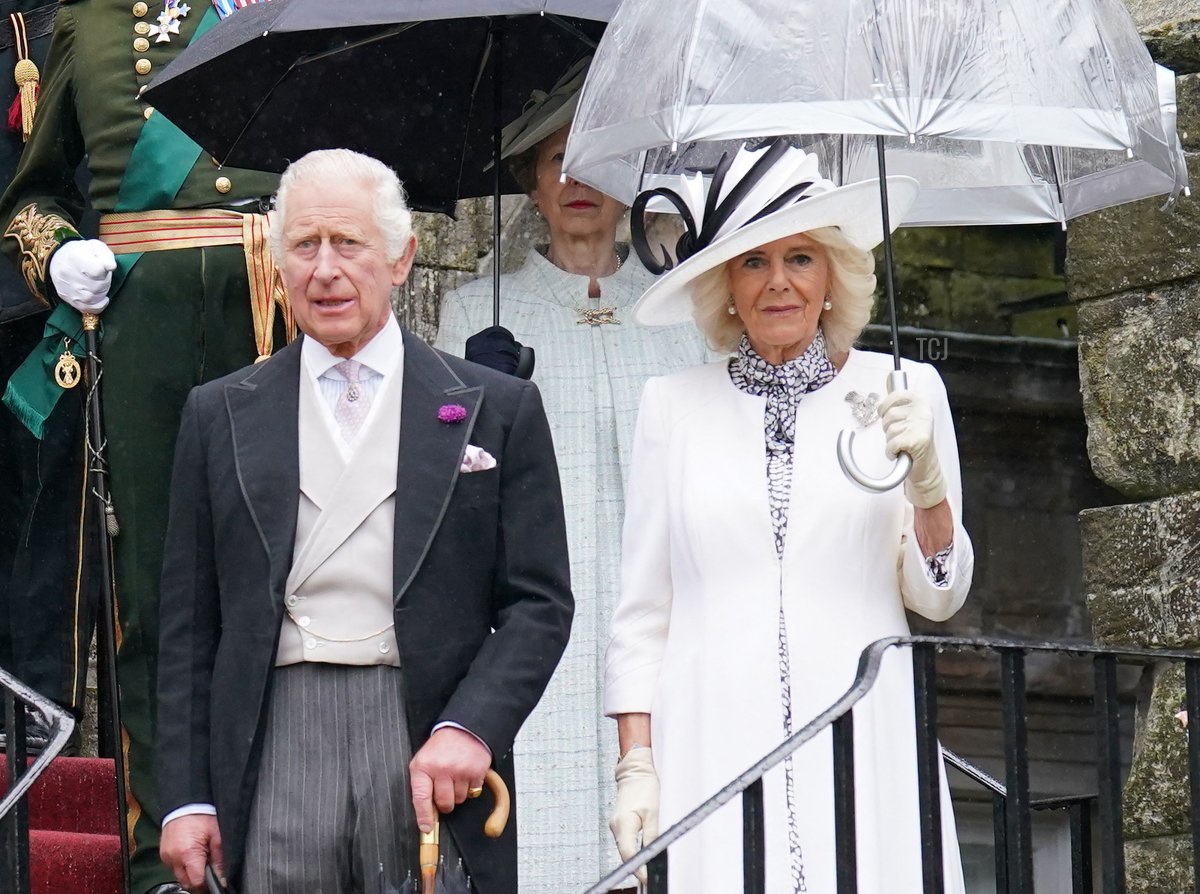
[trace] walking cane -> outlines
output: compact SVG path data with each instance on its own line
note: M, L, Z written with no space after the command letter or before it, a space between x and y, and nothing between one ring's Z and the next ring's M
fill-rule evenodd
M439 878L440 854L440 820L436 814L433 829L428 833L421 833L419 840L419 864L421 876L421 894L466 894L472 887L460 871L450 870ZM484 834L490 838L498 838L503 832L507 824L511 808L510 794L504 780L496 771L489 769L486 774L484 784L491 792L495 802L493 809L484 824ZM407 886L402 890L407 894L412 889Z
M102 584L97 640L98 661L109 693L108 719L112 732L122 863L125 891L130 889L130 853L127 824L126 769L123 745L117 665L117 637L114 584L112 575L111 544L119 530L108 489L105 448L99 387L103 372L103 365L99 355L97 333L99 318L96 314L83 313L82 318L87 356L89 382L85 444L94 507L94 518L99 531L99 566Z

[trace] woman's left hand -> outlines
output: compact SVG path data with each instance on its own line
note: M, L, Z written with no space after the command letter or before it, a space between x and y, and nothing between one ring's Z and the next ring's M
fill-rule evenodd
M910 390L900 390L888 394L880 404L879 409L886 438L886 452L893 457L902 452L908 454L912 460L912 469L905 482L905 495L916 508L928 509L942 502L946 496L946 487L934 445L933 414L930 405L920 396Z

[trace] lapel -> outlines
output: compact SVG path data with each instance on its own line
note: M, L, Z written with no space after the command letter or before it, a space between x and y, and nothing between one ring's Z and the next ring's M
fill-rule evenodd
M404 329L404 364L401 411L401 431L397 471L394 564L394 581L397 602L401 599L416 573L443 519L465 450L483 400L483 386L469 387L459 379L437 352ZM438 421L438 410L450 402L465 407L467 416L461 423L449 424Z
M318 503L321 513L304 543L300 545L287 580L287 593L295 592L307 579L362 523L380 504L395 492L397 463L397 454L391 446L376 450L374 445L396 445L399 438L400 413L392 408L398 397L397 380L403 376L394 376L376 397L378 407L359 439L358 448L347 461L333 486L322 493ZM328 428L322 419L315 418L306 422L306 427L325 433ZM310 474L309 458L319 467L318 474L328 466L319 458L306 455L305 477ZM312 390L305 376L305 383L300 386L307 393ZM336 445L330 443L328 449L337 450Z
M252 368L242 380L225 385L225 398L233 445L235 471L241 492L270 560L270 589L273 598L280 604L294 548L299 492L298 415L300 363L302 339L298 339L270 359Z

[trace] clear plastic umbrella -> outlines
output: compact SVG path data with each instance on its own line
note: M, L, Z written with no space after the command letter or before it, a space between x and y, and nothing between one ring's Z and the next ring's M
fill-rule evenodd
M1169 68L1155 65L1160 117L1167 148L1160 152L1154 142L1152 157L1131 156L1122 150L1105 150L920 136L911 142L905 137L885 137L888 173L912 176L921 183L921 194L904 219L902 226L937 226L1060 223L1099 209L1151 197L1190 194L1186 163L1177 132L1175 75ZM631 204L640 191L673 184L681 172L713 169L722 154L734 151L744 140L707 140L654 148L572 174ZM858 134L794 134L788 141L818 156L825 175L840 185L877 177L876 137Z
M955 212L924 212L924 223L1005 223L1065 219L1083 211L1183 188L1180 154L1164 128L1157 72L1121 0L679 0L666 17L658 0L624 0L599 46L576 113L564 161L566 173L627 199L646 171L667 170L696 144L786 135L827 139L823 146L830 178L846 182L893 173L911 173L942 198L932 204ZM906 456L885 479L873 480L860 473L850 454L851 435L845 431L838 446L844 472L872 491L895 487L906 475ZM887 387L902 387L890 239L884 243L895 368ZM1092 182L1093 199L1080 201Z
M581 99L565 163L572 172L653 147L697 141L800 133L894 135L906 138L931 137L1112 150L1148 157L1168 150L1161 123L1154 66L1121 0L720 0L678 0L668 17L655 0L625 0L601 43Z

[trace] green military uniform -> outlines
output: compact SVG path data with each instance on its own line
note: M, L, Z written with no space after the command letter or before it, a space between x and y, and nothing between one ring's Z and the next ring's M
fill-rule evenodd
M119 649L121 700L127 745L133 853L131 888L137 894L172 878L157 858L159 815L154 783L154 751L158 586L167 514L170 467L181 408L190 388L252 362L259 352L254 336L245 252L239 244L144 252L128 271L119 270L103 320L103 396L113 499L121 530L114 542L117 605L122 637ZM164 7L137 0L64 0L55 27L33 132L19 168L0 205L0 220L7 226L3 249L17 260L31 291L49 305L58 303L49 274L49 257L62 241L74 238L81 201L73 181L74 168L85 155L91 176L89 202L100 212L222 207L251 212L278 187L276 175L217 167L210 156L177 141L134 146L155 113L140 97L140 90L189 43L210 7L202 0L176 21L179 30L160 42L156 22ZM169 185L149 206L128 196L152 196L158 182Z
M6 408L0 408L0 665L31 687L82 717L84 684L94 598L95 577L81 574L80 525L85 469L83 442L83 394L77 393L59 402L47 424L47 436L40 442ZM42 71L58 4L52 0L10 0L0 3L0 109L7 110L17 96L17 83L11 76L20 58L28 58ZM16 267L0 263L0 392L13 371L40 341L47 314L45 306L32 295ZM0 130L0 182L6 187L16 169L24 144L19 120Z

